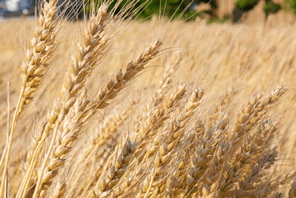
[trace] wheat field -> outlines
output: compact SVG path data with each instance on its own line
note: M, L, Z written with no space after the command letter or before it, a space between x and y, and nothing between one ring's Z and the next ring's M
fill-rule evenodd
M0 22L0 127L0 174L1 180L0 197L68 197L259 197L296 197L295 145L296 141L296 91L296 41L295 26L287 25L272 27L262 24L252 26L244 25L194 23L176 20L172 21L155 17L150 22L130 19L123 20L124 16L107 12L108 3L103 4L93 12L88 21L71 22L60 19L57 15L56 0L44 3L37 21L18 19Z

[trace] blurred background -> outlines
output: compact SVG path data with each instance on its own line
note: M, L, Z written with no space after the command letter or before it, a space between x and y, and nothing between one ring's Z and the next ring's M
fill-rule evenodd
M296 17L296 0L193 0L195 1L187 0L138 0L133 9L136 10L140 10L141 14L137 17L142 20L149 20L155 15L159 15L170 18L180 18L187 21L199 21L204 19L209 23L223 23L227 22L252 24L257 23L265 23L269 21L279 24L285 23L294 24ZM2 19L14 17L32 17L38 9L36 0L0 0L0 18ZM59 4L61 5L60 12L65 12L67 17L72 20L76 18L80 19L84 16L81 11L85 10L85 13L89 13L89 0L82 1L72 0L66 1L60 0ZM115 5L119 7L115 10L118 12L131 0L122 0L120 4L119 1L113 1L110 7L111 10ZM72 5L65 10L65 3L69 3ZM99 4L101 0L95 0L95 4ZM76 13L70 12L74 9ZM77 14L79 11L82 14Z

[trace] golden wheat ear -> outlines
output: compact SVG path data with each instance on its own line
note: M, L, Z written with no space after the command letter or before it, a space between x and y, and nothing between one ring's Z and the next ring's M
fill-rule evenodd
M103 122L101 120L97 121L100 127L96 128L93 136L88 142L86 147L79 157L75 159L75 165L73 168L71 176L69 178L70 181L66 183L68 183L70 187L67 193L71 196L78 196L79 193L82 193L88 189L83 189L83 187L88 186L88 188L94 185L94 183L99 176L101 175L102 169L105 163L105 160L101 160L108 158L110 154L108 153L117 145L117 140L121 134L121 127L130 116L130 115L139 101L133 100L121 113L116 115L112 114ZM86 164L90 163L93 158L99 154L96 153L100 153L98 158L101 162L95 168L94 174L90 174L91 181L87 180L80 181L83 177L81 176L88 172L90 167ZM79 169L80 173L76 176ZM104 151L107 147L108 151ZM84 197L83 193L81 196ZM74 181L70 180L73 179Z
M57 27L56 29L57 21L57 13L56 0L51 0L48 2L44 1L42 6L41 11L38 17L38 25L36 29L33 37L31 41L30 46L26 53L26 57L25 61L21 64L22 74L22 83L18 101L16 107L13 118L12 125L10 132L9 141L5 148L5 151L2 157L0 167L4 166L3 172L2 181L5 181L6 173L9 161L10 153L15 129L21 113L24 107L33 101L33 93L37 91L50 65L49 62L51 58L56 47L56 37ZM0 197L4 196L3 195L4 182L1 182ZM4 161L4 156L6 157L5 162Z
M89 118L93 116L96 111L101 108L105 108L107 104L106 102L114 98L137 74L143 70L145 65L154 57L158 54L158 50L161 45L160 41L154 42L142 53L133 61L128 64L126 72L122 73L121 71L117 73L115 81L111 78L103 89L99 93L99 98L90 105L75 106L77 98L79 95L80 90L83 90L86 78L90 75L93 66L95 66L92 59L80 50L80 48L77 50L78 54L84 54L87 60L91 62L84 61L80 61L86 65L78 64L75 60L71 68L79 69L78 77L77 78L73 75L69 75L69 78L73 78L74 82L78 81L77 86L73 86L67 83L62 89L61 94L65 96L61 101L66 101L66 103L62 104L63 107L61 112L57 118L51 143L48 151L43 161L42 166L39 171L38 179L33 197L38 197L40 193L45 194L48 188L51 184L51 180L56 176L60 167L64 164L64 160L59 160L61 156L69 152L72 148L59 150L62 148L66 148L70 142L74 142L76 138L72 138L71 134L75 134L76 137L81 133L80 130L81 128ZM65 139L56 143L55 142L60 126L63 120L65 128L61 132ZM103 5L99 9L97 18L100 20L93 20L97 22L103 21L103 17L99 17L101 13L107 14L107 6ZM95 48L89 48L89 53L95 56L97 52ZM71 124L67 124L66 119L70 120ZM72 83L72 79L66 82ZM43 142L47 134L44 134ZM94 21L90 20L91 25ZM68 113L73 112L73 115ZM98 60L96 56L95 60ZM104 90L104 96L102 94Z
M28 186L28 182L32 176L32 172L37 164L37 160L43 145L46 139L53 128L54 132L50 148L46 155L41 169L45 169L47 162L52 150L60 126L71 110L71 109L75 109L74 104L78 101L80 96L85 88L86 81L90 76L95 66L97 66L99 61L102 56L108 40L104 36L103 30L104 31L107 18L107 12L108 6L103 3L96 12L93 12L83 35L83 42L78 42L76 46L76 55L73 55L62 85L60 91L59 97L55 100L53 109L48 115L46 124L37 133L33 142L31 150L28 155L28 164L26 167L26 175L22 182L22 188L19 189L19 194L24 194L27 190ZM37 189L34 196L38 196L38 188L41 188L41 178L43 178L43 171L41 171L38 176ZM46 175L48 180L52 179L55 175L50 176ZM79 108L79 111L83 111L83 108ZM88 104L84 103L84 108ZM45 194L46 188L44 192Z
M170 124L167 125L162 138L160 143L154 142L153 146L157 148L157 150L154 155L154 162L151 168L151 173L146 177L146 181L150 181L147 183L151 183L149 187L146 190L145 180L143 181L142 186L142 190L138 194L139 197L142 193L146 195L153 194L156 190L159 195L164 194L167 184L168 186L168 181L161 179L170 173L171 167L170 163L177 148L179 147L176 145L180 143L180 138L184 135L184 131L186 127L190 122L190 120L199 105L204 94L203 90L195 89L191 95L189 99L185 105L185 111L180 113L180 115L176 117L172 117L169 122Z

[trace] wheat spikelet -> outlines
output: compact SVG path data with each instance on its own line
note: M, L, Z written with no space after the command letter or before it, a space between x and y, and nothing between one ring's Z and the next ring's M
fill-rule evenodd
M129 139L127 139L123 144L118 152L119 153L114 153L115 158L115 162L111 161L109 162L112 164L106 164L106 167L109 167L108 171L103 173L102 173L101 177L98 181L96 186L95 189L100 189L97 191L95 191L96 196L100 197L104 197L103 193L108 190L115 186L121 177L125 172L127 167L128 161L129 163L131 156L132 158L131 151L131 143Z
M151 109L161 104L163 100L165 95L170 87L171 81L172 83L172 76L176 68L180 63L182 59L179 53L178 55L173 55L173 58L170 58L166 64L165 72L162 77L162 78L159 82L158 89L153 95L148 104L146 105L144 110L140 110L141 115L138 115L137 119L134 120L134 126L135 126L134 130L138 130L138 129L143 121L151 116L150 113L152 113Z
M139 54L134 60L128 63L125 73L120 70L117 72L115 78L111 78L108 82L104 88L100 89L99 94L98 92L97 99L92 103L94 103L92 113L89 114L89 118L91 116L99 109L106 107L107 103L105 103L109 100L113 99L129 82L132 79L143 70L145 65L159 53L159 49L162 44L160 41L156 40L148 47L146 49L143 53Z
M132 112L133 108L137 103L137 101L132 101L132 103L125 109L119 114L112 115L101 122L99 121L100 125L99 127L95 129L93 137L91 138L87 144L88 145L89 145L85 150L83 155L85 155L80 158L86 158L84 157L89 156L89 153L96 149L98 149L106 144L107 141L116 136L119 128L129 117L129 116Z
M199 121L197 121L192 128L185 137L180 144L179 148L184 151L184 152L178 155L179 157L178 166L173 167L173 171L170 177L170 181L171 181L168 185L166 190L165 193L166 196L181 197L185 196L186 194L186 186L189 187L189 181L188 183L189 177L193 177L195 175L190 175L190 173L192 174L191 170L189 169L193 169L194 164L191 163L191 160L195 159L196 160L195 152L199 154L201 152L198 152L194 151L198 148L199 144L196 143L203 137L199 134L203 134L205 129L203 124ZM193 180L193 178L189 179ZM191 183L191 187L193 186Z
M7 146L7 151L5 165L3 173L5 173L8 165L10 153L14 132L20 115L23 110L24 106L32 102L33 98L32 94L37 91L49 67L49 61L56 46L55 38L56 36L56 19L57 9L56 5L57 1L52 0L48 3L43 1L43 6L38 19L38 26L31 41L31 48L27 50L26 55L26 60L21 64L23 82L22 83L21 90L17 104L13 119L12 124L9 140L9 144ZM2 182L1 185L0 198L3 194L4 182ZM5 181L5 174L2 175L2 181ZM1 161L0 167L2 167L2 159ZM2 155L2 157L6 155Z
M56 46L55 42L56 32L55 28L56 26L56 14L57 10L56 5L56 0L49 1L49 3L45 2L38 20L39 25L35 31L33 39L31 41L31 48L27 50L26 57L26 61L23 62L21 66L22 70L23 83L22 84L20 96L16 110L16 120L22 111L24 106L32 102L33 98L31 95L38 90L39 85L40 85L43 78L50 65L48 63ZM14 121L17 122L17 120Z
M90 101L89 100L86 91L83 91L80 95L76 102L65 117L65 120L61 130L57 138L57 142L54 146L52 155L45 170L44 176L41 181L41 195L49 188L52 182L51 181L57 174L60 168L65 162L64 158L67 153L71 151L73 142L79 137L82 124L79 120L83 119L88 113L83 111Z
M110 186L111 185L111 187L117 183L122 175L117 174L117 178L112 184L112 185L107 182L100 182L100 180L99 179L101 193L103 197L107 195L102 194L104 190L108 194L112 193L116 196L123 192L120 189L126 188L129 184L125 184L124 183L125 187L120 186L111 191ZM117 168L120 168L121 172L125 172L127 167L125 167L131 160L133 157L135 150L136 152L136 147L137 143L135 142L132 147L134 148L132 149L130 145L130 153L123 157L119 157L123 155L118 155L118 159L116 160L120 160L121 163L117 162L118 164L122 164ZM175 94L171 95L171 96L168 100L164 102L164 108L169 109L171 108L176 100L180 98L180 96L184 93L185 87L186 86L182 84ZM163 113L157 113L152 115L157 116L153 118L145 124L143 125L144 129L140 127L138 131L143 133L147 135L153 126L153 123L158 121L163 115ZM108 188L102 186L103 183L106 183L106 185L109 185ZM159 108L157 112L162 112ZM115 171L115 177L116 175L116 171Z
M130 169L130 167L134 163L130 161L137 155L137 154L140 149L141 144L138 143L141 143L136 141L131 145L129 147L129 153L122 159L121 154L117 155L119 160L120 158L123 162L117 169L125 170L120 172L125 172ZM108 182L104 182L104 183L99 180L100 188L101 192L98 192L103 196L107 196L103 194L115 194L113 195L118 196L123 192L121 189L127 188L129 185L130 187L132 182L124 183L124 187L121 185L117 186L113 188L107 187ZM154 123L157 123L162 116L164 116L163 110L159 109L157 109L156 114L150 114L155 116L153 117L149 117L148 122L145 122L142 127L139 128L137 133L141 132L147 135L152 128L154 127ZM163 107L161 108L168 109L169 109L173 107L174 103L175 102L179 99L180 99L183 94L185 90L185 85L181 85L174 94L170 95L170 96L167 100L163 102ZM123 175L123 174L117 176L117 180L115 180L116 184ZM144 139L141 140L143 144L145 143ZM105 186L101 186L105 183L106 183ZM101 178L104 178L103 174ZM127 167L128 163L130 163L129 166L128 165ZM117 170L115 169L113 168L113 170Z
M211 161L204 175L201 179L196 186L198 189L198 193L200 196L215 197L218 195L220 186L223 182L223 174L227 174L228 172L228 168L226 162L228 155L230 145L226 143L221 143L218 148L214 153Z
M216 123L219 119L219 117L222 113L228 103L230 103L233 98L237 93L238 92L233 89L232 89L224 95L218 103L218 104L213 107L212 111L208 114L207 115L207 124L209 127L210 128L216 125Z
M155 156L154 162L154 166L152 168L152 173L148 175L144 181L143 186L139 193L136 197L141 197L141 194L148 195L151 187L152 194L158 192L156 193L160 194L164 191L164 186L162 182L162 177L168 169L167 164L170 160L172 153L172 151L175 147L189 120L193 114L195 109L200 105L200 100L203 95L203 91L196 89L191 96L189 100L185 106L185 111L181 115L174 119L172 119L171 124L168 129L167 134L165 134L164 142L161 143L158 148L158 151ZM149 186L147 189L147 185Z
M165 111L167 111L171 109L176 105L177 101L181 99L181 98L185 92L186 84L181 84L178 88L176 92L172 94L170 94L167 100L163 101L162 105L155 110L153 109L150 110L153 112L149 113L151 112L147 113L150 115L147 122L146 120L145 123L138 129L137 129L135 141L136 142L138 143L142 141L144 137L147 137L151 131L152 128L155 128L155 123L161 119L163 120L160 121L164 122L164 121L169 118L164 116L166 114Z
M232 174L227 175L225 181L221 187L221 195L226 196L233 196L234 194L238 194L234 188L237 183L246 184L244 179L248 179L248 184L256 183L253 180L261 174L261 172L266 171L270 166L267 161L262 160L269 152L273 153L273 149L270 146L276 133L278 132L278 124L274 124L270 121L266 120L259 126L257 131L247 139L244 143L235 154L235 158L230 164ZM240 188L239 187L239 191L247 193L251 188L249 184L248 189ZM254 174L256 169L262 171L256 171L256 174Z
M121 114L114 117L113 115L103 123L101 127L97 130L95 134L92 138L87 145L89 145L88 146L83 153L84 154L80 157L78 163L77 161L74 169L73 167L73 173L74 175L77 171L78 167L79 167L80 171L80 172L79 176L76 175L75 177L77 178L73 183L78 183L78 179L80 178L80 176L85 172L81 171L85 166L85 164L82 165L84 166L78 166L83 162L87 163L89 158L108 143L106 142L112 138L115 139L119 136L118 131L119 128L129 116L132 111L134 106L136 105L138 101L132 101L132 102L127 108L123 110ZM99 173L101 168L98 168L95 175L95 179L96 178L102 173ZM74 176L73 174L70 179L74 177ZM111 144L109 143L108 147ZM74 189L71 190L74 192Z
M31 171L35 165L34 166L34 162L43 144L45 139L48 135L51 129L53 124L55 125L55 131L53 139L55 139L56 133L59 126L68 112L71 107L75 102L77 96L76 95L83 87L85 83L86 78L90 75L92 71L94 66L96 66L98 62L101 57L100 51L104 50L105 41L101 42L103 38L101 34L104 29L105 16L108 8L106 5L102 5L95 16L95 13L90 21L88 29L86 29L84 36L84 45L77 44L76 57L74 55L72 58L72 63L69 68L67 72L67 76L65 79L61 89L60 90L60 97L55 101L53 110L52 110L47 119L48 121L42 132L37 135L38 139L33 146L39 147L39 149L35 149L33 156L26 175L27 181L31 174ZM40 185L40 178L42 177L43 171L41 171L41 175L39 177L38 188ZM46 157L44 161L43 166L44 167L47 161L48 157ZM49 157L50 150L47 155Z
M105 163L111 155L114 147L116 146L114 145L110 148L105 149L95 158L100 160L96 166L96 168L93 175L91 176L92 178L90 181L88 180L82 182L81 186L81 190L77 190L76 193L77 194L81 193L80 197L84 197L88 194L90 194L90 190L88 189L93 189L96 183L99 179L102 173L103 173L103 169L105 165ZM74 194L73 196L78 196ZM85 187L85 189L82 188ZM70 195L71 197L71 194Z
M122 83L126 84L130 80L139 72L144 68L143 66L154 56L159 52L157 50L161 43L157 41L147 48L145 52L138 57L134 62L130 62L127 68L127 71L122 75L121 71L117 73L115 86L112 88L113 82L112 78L107 84L105 89L106 97L102 96L102 88L99 93L99 98L93 106L95 108L85 108L87 105L83 105L84 108L80 108L81 115L84 115L78 117L74 124L73 129L75 129L72 133L78 133L80 128L76 129L75 125L77 126L82 125L89 119L98 108L102 108L103 101L109 100L115 97L116 95L123 87ZM45 170L45 165L48 158L47 156L44 161L41 169L39 173L39 178L37 183L37 187L33 196L37 196L39 190L39 186L43 188L41 185L46 183L50 177L54 176L53 172L49 169L50 171L45 174L47 174L45 178L41 179L43 174L43 170ZM54 137L56 136L57 128L57 123L55 127ZM48 157L53 145L53 140L50 149L47 154ZM63 116L59 118L64 119L64 114ZM54 164L56 165L56 160L54 160L55 162ZM61 151L67 151L62 149ZM53 175L48 178L49 175ZM70 135L66 137L71 137ZM53 159L56 159L54 156ZM64 154L63 152L60 154ZM48 166L51 167L53 166Z
M262 98L262 95L256 96L253 100L249 101L245 108L241 112L235 124L234 125L232 132L229 137L230 141L235 141L234 146L239 145L242 140L244 135L261 120L262 120L268 111L279 99L286 91L286 88L282 85L278 87L268 96L268 97L261 101L260 102L260 98ZM235 138L237 140L234 140L234 136Z
M167 64L164 75L163 74L162 78L159 83L157 92L152 96L152 98L151 103L154 105L152 106L156 106L162 102L164 96L168 90L172 80L172 76L176 69L180 64L182 60L182 56L179 54L173 54L166 64Z
M50 197L53 198L59 198L64 197L65 193L65 190L66 186L64 182L59 182L56 187L55 191L53 193Z
M105 16L107 8L105 4L104 6L102 6L97 15L92 16L90 24L84 35L84 40L83 45L78 44L77 49L77 60L74 56L72 59L72 63L69 68L68 74L68 78L66 77L61 90L60 98L55 101L52 111L48 114L47 121L46 125L38 132L34 139L32 143L32 148L28 155L28 162L26 174L26 180L22 180L24 181L29 180L36 159L39 152L43 144L46 137L48 136L52 126L56 124L56 127L58 127L57 121L60 123L63 119L65 115L70 108L75 102L75 94L83 87L85 80L86 76L90 75L91 72L101 57L100 51L102 53L105 45L106 45L106 41L103 39L101 34L104 29Z
M149 113L150 117L144 122L142 124L138 130L136 131L136 135L135 139L133 143L133 149L135 153L135 157L134 161L131 165L135 162L139 161L141 164L145 163L146 159L157 151L158 145L162 138L162 128L165 127L165 123L170 117L170 111L174 110L178 103L183 97L185 92L186 85L182 83L174 93L169 95L168 99L164 101L162 105L156 108L154 113ZM151 144L147 143L147 139L151 139ZM160 131L160 135L158 135L159 133Z

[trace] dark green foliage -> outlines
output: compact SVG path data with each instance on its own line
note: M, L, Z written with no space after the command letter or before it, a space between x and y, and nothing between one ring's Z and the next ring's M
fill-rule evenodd
M215 23L222 24L229 21L229 19L224 19L226 18L222 19L217 18L213 19L209 19L207 22L207 24L211 24Z
M281 8L282 7L278 4L274 3L270 1L266 3L265 2L263 9L264 12L268 14L274 14L278 12Z
M259 0L237 0L235 3L236 8L244 12L247 12L254 8L257 4L258 4Z
M126 16L136 16L142 19L149 19L153 14L164 16L171 18L181 17L183 19L189 19L187 18L193 19L202 14L196 11L189 10L190 5L194 2L198 4L202 2L209 3L213 9L217 7L216 0L194 0L196 1L188 0L122 0L118 6L117 2L119 2L114 0L109 7L110 10L116 8L114 13L118 13L123 10L127 13L131 13ZM90 5L92 0L86 0L89 6L87 6L86 12L90 13ZM96 5L100 4L102 0L94 0ZM126 5L130 5L133 4L132 7ZM128 6L129 7L128 11L127 10Z
M296 0L285 0L285 4L287 8L288 11L291 11L295 13L296 15Z

